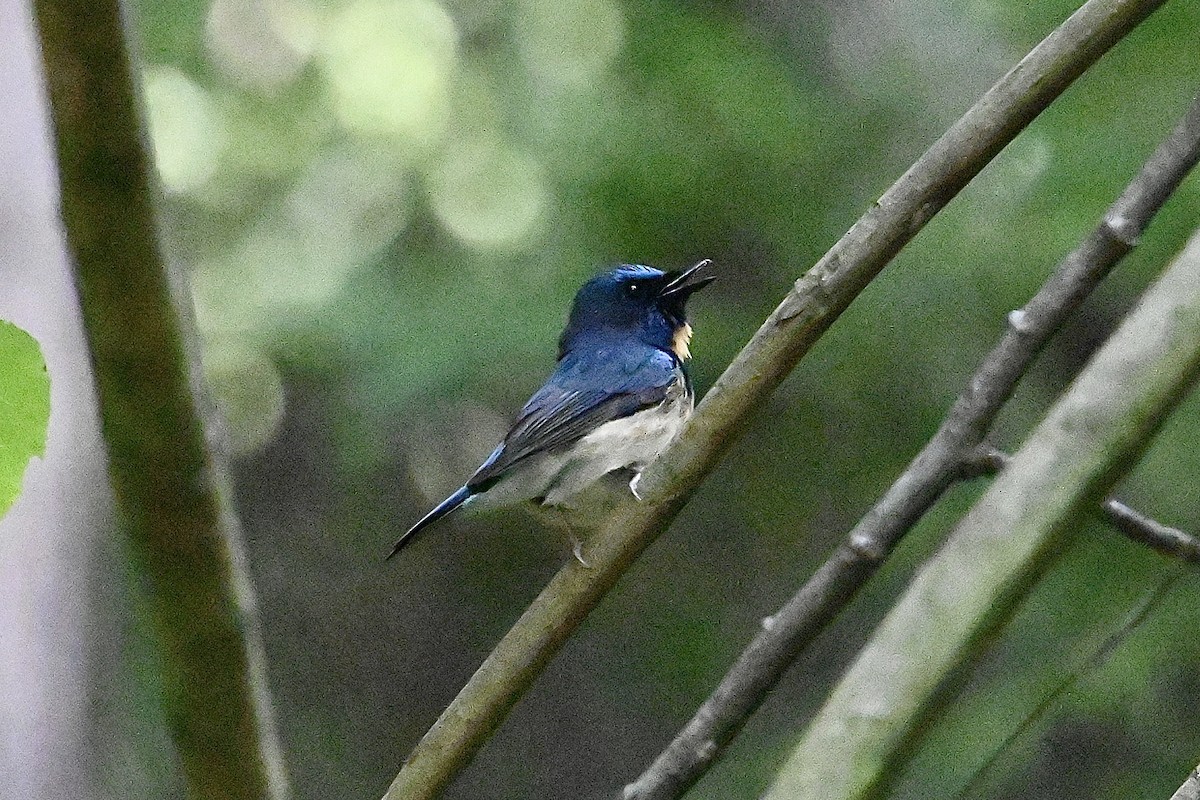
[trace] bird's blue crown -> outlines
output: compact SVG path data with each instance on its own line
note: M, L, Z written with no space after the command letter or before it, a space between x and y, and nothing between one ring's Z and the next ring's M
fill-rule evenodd
M667 272L644 265L626 264L592 278L581 287L574 300L567 326L560 339L560 357L574 348L638 342L672 353L681 359L687 356L686 341L687 321L685 305L690 294L713 280L696 274L708 263L704 262L687 271Z

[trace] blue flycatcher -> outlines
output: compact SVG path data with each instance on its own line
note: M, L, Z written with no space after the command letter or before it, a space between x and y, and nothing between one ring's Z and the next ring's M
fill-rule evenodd
M686 366L692 330L684 309L689 296L715 279L702 273L711 262L705 259L687 270L667 272L641 265L624 265L588 280L576 295L566 327L560 338L557 365L545 385L532 396L501 443L462 487L432 509L397 541L388 557L395 555L429 525L465 505L483 508L531 501L568 519L585 511L587 491L605 479L619 478L622 493L636 497L641 470L664 450L693 410L694 392ZM574 537L576 557L583 563L579 540Z

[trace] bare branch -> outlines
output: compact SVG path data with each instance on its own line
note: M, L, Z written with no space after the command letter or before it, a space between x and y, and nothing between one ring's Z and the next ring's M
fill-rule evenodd
M646 470L639 486L644 500L614 515L599 533L588 557L594 567L588 571L571 564L561 570L531 605L413 751L386 794L389 800L434 798L470 760L573 631L637 557L669 523L730 446L751 415L837 317L890 260L993 157L1075 79L1165 0L1089 0L994 86L910 168L796 285L704 398L693 418L667 451Z
M1109 499L1102 506L1107 520L1127 536L1164 554L1177 557L1195 564L1200 564L1200 539L1150 518L1114 499Z
M951 534L939 552L924 564L816 715L764 800L817 796L830 800L859 800L880 795L937 710L937 691L981 656L995 632L1010 619L1029 590L1062 551L1067 536L1083 516L1138 459L1161 424L1200 375L1200 228L1034 430L1009 464Z
M1115 499L1107 499L1100 506L1100 510L1107 521L1114 527L1136 542L1146 545L1161 553L1195 564L1200 564L1200 539L1178 529L1159 522ZM1001 451L984 447L988 451L978 462L981 472L995 473L1005 468L1012 457Z
M281 798L287 795L287 783L267 690L261 640L238 524L229 503L227 475L206 442L205 415L214 413L200 398L195 342L179 275L171 270L159 247L155 216L156 182L142 127L138 92L119 0L36 0L35 7L56 135L62 211L97 388L111 479L134 566L144 577L161 662L165 709L191 797L236 799Z
M757 635L688 724L637 780L625 788L623 797L660 800L679 796L705 773L793 661L866 582L899 541L955 480L999 468L985 463L992 450L980 446L995 417L1038 352L1058 328L1130 249L1150 220L1200 158L1200 98L1177 127L1157 149L1092 232L1062 262L1025 308L1009 315L1009 327L960 394L941 427L880 500L857 524L843 543Z

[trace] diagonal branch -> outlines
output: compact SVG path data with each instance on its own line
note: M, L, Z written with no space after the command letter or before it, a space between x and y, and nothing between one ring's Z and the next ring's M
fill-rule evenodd
M1200 376L1200 231L1196 230L1187 244L1028 437L1011 462L956 527L937 554L922 567L825 702L764 796L765 800L817 796L830 800L860 800L881 795L912 753L953 682L982 656L990 641L1061 552L1088 507L1097 502L1138 459L1161 424Z
M645 800L678 797L706 772L792 662L867 581L899 541L952 483L976 469L974 454L1003 404L1044 344L1112 268L1132 248L1150 220L1200 158L1200 98L1177 127L1157 149L1096 227L1062 262L1025 308L1011 313L1008 328L961 393L937 432L880 500L856 525L849 537L757 635L688 724L637 780L625 788L624 797Z
M146 581L149 609L162 666L163 702L191 797L242 800L286 797L287 782L266 685L265 662L239 525L229 503L228 476L205 440L215 418L199 392L197 352L179 275L170 268L159 246L155 215L156 184L142 126L138 94L120 0L36 0L35 6L57 146L62 212L99 399L109 472L131 558Z
M992 158L1099 57L1162 4L1165 0L1089 0L994 86L914 163L911 167L796 285L712 388L677 440L644 474L639 487L645 500L615 514L598 534L590 556L592 570L566 565L539 595L412 752L386 794L388 800L435 798L470 761L573 631L639 555L670 522L729 447L751 415L835 319L911 238Z
M1200 800L1200 765L1192 771L1184 783L1172 796L1169 800Z

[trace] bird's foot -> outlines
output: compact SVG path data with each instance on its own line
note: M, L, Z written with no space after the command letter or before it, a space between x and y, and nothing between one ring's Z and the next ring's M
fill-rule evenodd
M584 568L591 569L592 565L584 558L582 550L583 550L583 541L574 535L571 536L572 546L572 552L574 557Z

